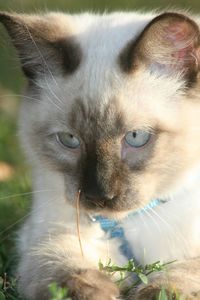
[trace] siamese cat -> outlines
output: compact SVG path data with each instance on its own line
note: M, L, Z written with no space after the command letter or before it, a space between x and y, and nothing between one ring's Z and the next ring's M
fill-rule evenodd
M174 300L178 294L188 299L200 299L200 91L199 74L200 52L200 34L198 17L178 12L151 13L119 12L104 14L83 13L79 14L51 13L34 15L0 12L0 21L6 28L17 51L28 83L22 101L19 120L19 131L22 145L32 168L33 190L34 194L31 214L20 231L18 244L20 259L18 270L20 294L27 300L49 300L49 284L55 282L60 286L68 288L70 297L77 300L104 300L125 299L113 280L98 270L98 262L111 260L118 265L126 263L128 258L122 250L122 240L119 236L113 237L102 228L99 217L117 221L124 234L123 239L127 243L132 256L140 264L152 263L159 260L165 262L177 260L169 266L168 270L151 276L148 285L141 285L130 294L128 299L153 300L162 288L174 292ZM146 206L153 201L159 203L155 206ZM79 218L77 227L77 211Z

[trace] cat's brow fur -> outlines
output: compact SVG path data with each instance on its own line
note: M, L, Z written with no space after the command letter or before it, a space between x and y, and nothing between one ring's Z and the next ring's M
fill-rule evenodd
M33 170L33 187L35 191L46 190L46 193L35 193L31 215L26 222L19 234L19 250L21 258L18 271L20 277L19 290L29 300L48 299L48 284L55 281L62 286L69 286L72 298L80 300L110 300L117 299L119 292L111 281L96 271L99 259L106 262L110 257L114 263L123 264L128 260L120 251L120 239L108 239L97 223L92 223L90 215L101 214L118 219L131 211L142 208L152 199L158 198L167 202L151 210L141 212L123 219L122 225L127 239L137 261L142 264L159 261L179 260L167 273L151 278L151 284L146 289L142 286L131 295L131 299L152 299L163 285L167 289L176 288L189 299L195 299L199 286L196 282L199 271L192 275L191 269L194 265L196 270L200 270L200 227L199 223L200 209L199 193L200 155L200 117L199 76L200 44L199 18L179 13L169 12L161 14L155 13L125 13L121 12L101 15L88 13L74 15L58 13L31 15L0 13L0 20L5 26L19 54L24 72L28 79L28 84L21 107L19 126L21 142ZM127 132L139 131L150 133L150 139L142 148L130 147L125 138ZM79 148L73 150L64 146L58 138L58 133L69 133L80 141ZM77 236L76 217L77 194L80 189L80 233L84 257L82 258ZM190 281L185 271L188 267L191 275ZM35 101L27 101L26 96L35 98ZM98 289L105 285L107 289Z

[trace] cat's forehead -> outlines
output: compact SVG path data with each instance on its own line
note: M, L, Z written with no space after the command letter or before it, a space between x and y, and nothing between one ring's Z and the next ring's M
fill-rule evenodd
M61 19L57 13L54 17L64 24L63 28L68 28L68 35L80 51L80 63L72 74L52 74L48 69L43 81L40 77L39 82L42 92L43 104L47 112L46 117L48 120L50 114L55 115L57 120L71 120L70 128L76 123L92 120L104 127L108 126L112 119L114 124L120 120L121 127L133 128L150 127L159 120L167 123L171 123L171 119L176 111L175 100L179 97L179 93L182 83L177 79L168 75L157 74L152 72L151 68L141 68L130 73L126 73L121 67L119 61L120 53L122 53L128 42L135 39L152 17L151 15L125 14L116 13L109 15L96 15L86 14L70 16L71 15L62 15Z
M72 76L66 80L65 78L54 78L55 81L49 78L48 84L41 92L41 104L44 108L38 113L42 115L43 122L51 120L53 125L58 124L58 128L62 124L64 130L74 129L79 134L87 134L90 136L103 134L114 137L124 133L129 130L147 128L154 128L160 126L165 127L174 126L174 122L178 121L176 114L180 112L178 99L180 96L177 91L180 83L172 82L164 77L155 78L150 74L143 71L131 77L127 77L121 74L117 74L115 68L107 68L105 72L99 72L98 66L93 72L97 72L94 78L85 75L85 69L79 70L76 75Z
M137 37L138 35L144 28L152 18L152 14L147 14L143 15L135 13L116 13L99 15L95 14L89 14L86 13L78 15L67 15L63 16L63 22L66 22L70 28L71 32L71 35L78 39L82 46L87 52L91 51L103 56L109 53L112 55L125 45L127 41L131 40Z
M67 124L80 135L87 137L89 143L95 138L97 140L103 138L116 138L124 133L126 129L125 115L118 105L118 101L114 98L102 106L100 102L98 106L94 101L84 102L81 98L75 100L68 113L67 114Z

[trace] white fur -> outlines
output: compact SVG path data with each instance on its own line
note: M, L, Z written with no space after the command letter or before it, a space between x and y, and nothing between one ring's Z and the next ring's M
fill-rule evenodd
M159 205L149 210L142 210L133 216L127 217L124 221L124 227L127 239L129 241L136 260L143 264L152 263L158 260L165 262L175 260L180 261L191 258L198 257L200 253L200 223L199 219L200 211L200 193L199 189L200 177L200 170L195 169L192 178L190 173L183 181L181 186L180 182L179 190L168 198L167 202Z

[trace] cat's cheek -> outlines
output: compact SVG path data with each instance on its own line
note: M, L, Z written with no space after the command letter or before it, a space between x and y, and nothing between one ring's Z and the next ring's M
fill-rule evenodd
M122 147L121 152L121 159L124 160L125 160L128 155L128 154L133 152L131 148L130 150L130 146L128 146L124 139L122 139L121 146Z
M147 142L147 143L140 147L132 147L129 145L127 143L124 138L122 139L121 144L121 160L127 164L131 169L138 168L138 165L140 165L140 167L148 161L152 153L155 144L157 139L156 135L151 135L150 139Z
M139 148L135 148L128 145L124 139L123 139L121 143L121 160L125 162L131 167L133 167L135 163L137 163L138 158L139 160L140 152L143 150Z
M71 155L72 156L75 158L79 158L81 154L81 152L80 148L76 149L73 149L67 148L67 150L66 150L69 156Z
M75 165L73 166L77 165L78 161L79 161L81 156L81 152L80 148L76 149L65 148L64 150L63 148L63 154L66 160L69 161Z
M59 145L60 150L61 150L67 154L77 156L81 154L81 148L80 146L76 148L71 148L64 145L60 142L57 142L58 147Z
M78 193L79 187L80 189L79 183L76 179L76 176L68 175L70 174L66 174L64 175L65 193L66 200L69 204L70 202L73 206L73 204L76 203Z

